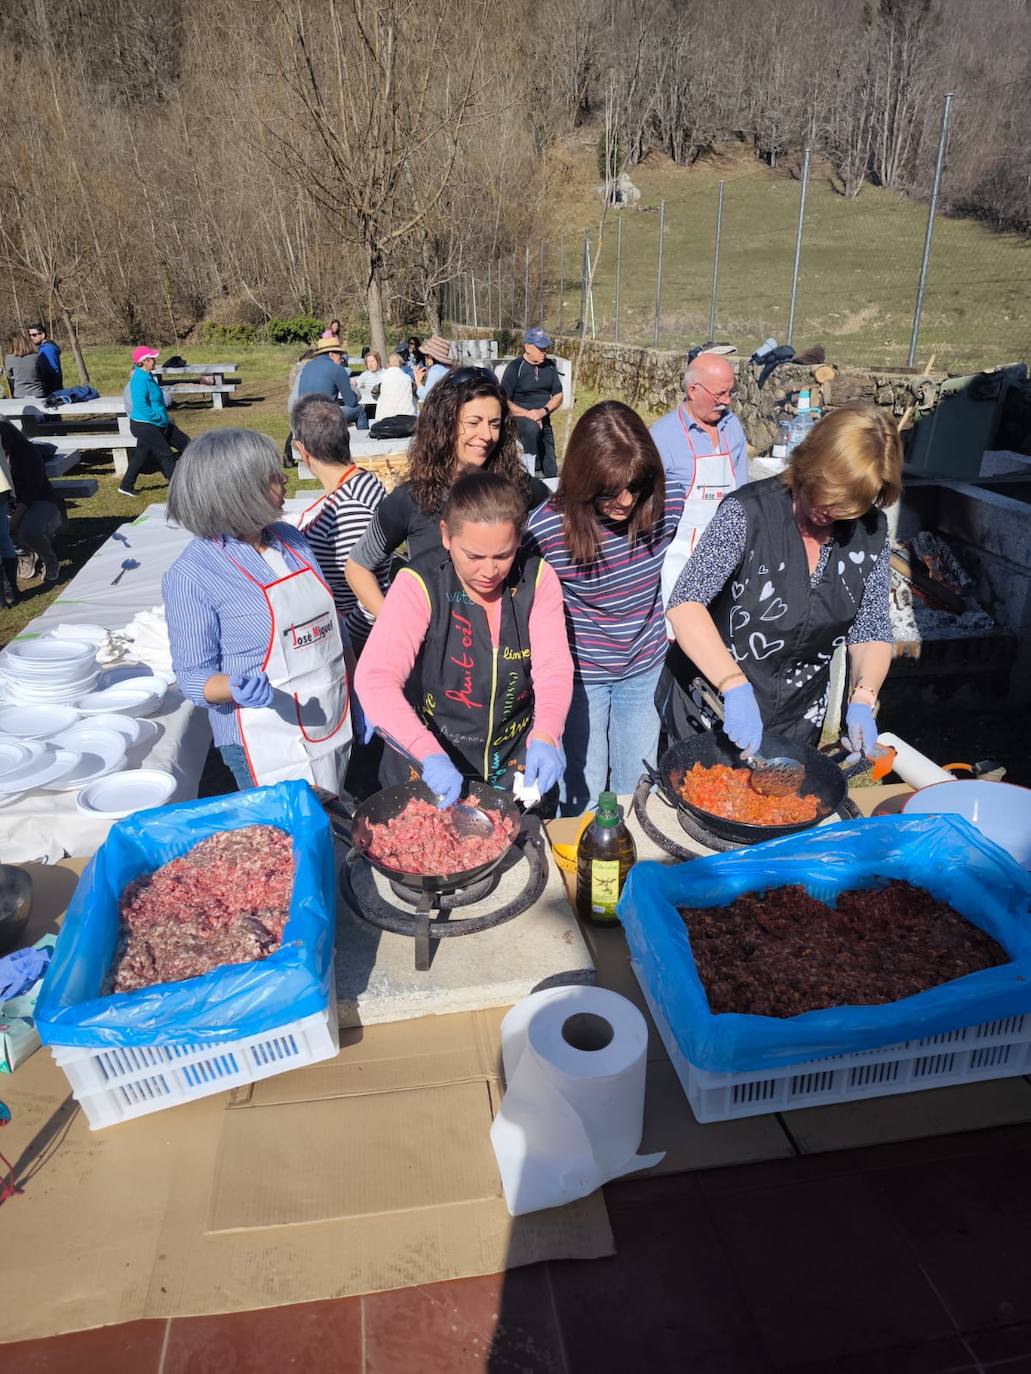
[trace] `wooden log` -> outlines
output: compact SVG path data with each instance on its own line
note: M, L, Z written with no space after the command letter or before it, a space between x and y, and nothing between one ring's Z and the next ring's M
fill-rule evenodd
M826 364L821 364L813 369L813 375L816 381L821 384L831 381L835 375L835 369L832 365Z

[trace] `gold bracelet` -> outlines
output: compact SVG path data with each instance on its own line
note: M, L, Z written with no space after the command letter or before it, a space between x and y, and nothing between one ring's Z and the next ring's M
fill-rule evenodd
M739 677L746 682L748 681L746 674L740 670L736 670L730 674L725 676L720 682L716 684L716 690L718 694L722 695L725 685L734 679Z

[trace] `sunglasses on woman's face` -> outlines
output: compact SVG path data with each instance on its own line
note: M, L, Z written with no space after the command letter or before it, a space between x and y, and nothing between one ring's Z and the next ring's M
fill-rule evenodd
M628 483L624 487L614 490L604 490L597 493L594 499L599 502L609 503L617 499L622 495L624 490L635 498L650 490L652 486L651 480L647 478L640 478Z
M487 379L495 381L494 374L487 368L476 366L466 366L450 373L445 380L446 385L460 385L475 380Z

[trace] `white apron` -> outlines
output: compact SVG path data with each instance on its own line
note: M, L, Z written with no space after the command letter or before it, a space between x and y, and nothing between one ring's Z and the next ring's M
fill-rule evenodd
M667 607L680 574L701 535L723 497L732 492L735 484L732 459L728 448L709 454L697 454L688 427L685 423L682 404L677 413L694 465L691 483L687 493L684 510L675 535L663 562L661 581L663 607ZM667 623L667 637L672 639L673 635Z
M346 669L337 612L331 593L321 576L306 564L263 585L229 555L240 572L262 590L271 616L271 633L262 666L276 695L271 706L263 708L237 707L236 719L250 774L257 785L269 785L283 780L300 779L338 795L341 791L352 737Z

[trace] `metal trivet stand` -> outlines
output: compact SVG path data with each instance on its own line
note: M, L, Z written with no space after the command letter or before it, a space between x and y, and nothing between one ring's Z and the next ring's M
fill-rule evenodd
M393 895L409 909L392 906L380 893L375 884L374 870L358 849L352 849L338 874L341 893L356 916L377 928L415 939L415 970L428 972L432 959L432 940L476 934L504 923L523 913L540 898L546 885L548 872L545 846L538 817L526 814L509 853L494 870L473 884L459 888L444 886L425 893L394 879L388 882ZM451 912L484 900L496 889L502 876L513 869L518 862L528 866L527 880L519 893L501 906L485 914L451 920Z
M648 799L657 784L647 773L641 776L633 795L633 811L642 829L655 844L674 858L685 861L703 857L692 850L685 849L656 827L647 814ZM697 842L716 852L723 852L746 847L711 832L691 815L677 808L675 814L684 832ZM833 815L837 820L843 820L860 818L862 813L847 796ZM659 793L664 805L670 806ZM823 823L832 818L828 816Z

